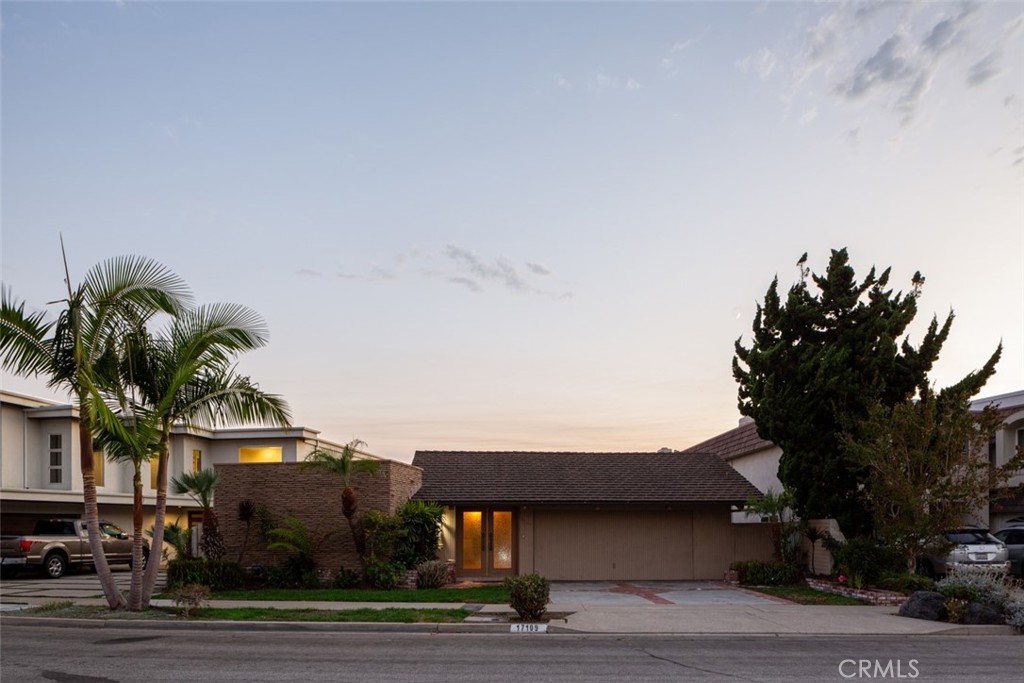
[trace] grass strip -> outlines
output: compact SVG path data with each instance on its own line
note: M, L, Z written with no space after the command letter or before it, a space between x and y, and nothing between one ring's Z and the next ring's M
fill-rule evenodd
M746 589L785 599L801 605L865 605L870 603L860 599L815 590L807 586L744 586Z
M502 604L508 604L509 598L507 590L500 585L449 589L401 589L389 590L333 589L273 589L222 591L214 593L211 598L217 600L292 601L347 602L449 603Z
M207 608L193 611L189 619L243 621L331 622L416 623L460 623L473 612L464 609L372 608L345 610L251 608Z
M189 620L316 622L430 623L459 623L474 612L465 609L373 608L341 610L251 608L206 608L192 610ZM105 606L65 604L44 605L24 610L5 613L4 617L41 616L73 619L148 620L184 620L175 609L154 607L140 612L112 611Z

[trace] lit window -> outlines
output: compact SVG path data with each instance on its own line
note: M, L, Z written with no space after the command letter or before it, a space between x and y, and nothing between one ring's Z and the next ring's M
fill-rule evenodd
M198 449L193 449L192 456L192 473L199 473L202 469L202 451Z
M93 469L95 485L101 487L105 485L105 459L101 450L94 443L93 450Z
M51 484L61 484L63 480L63 459L62 438L62 434L50 434L49 439L48 481Z
M282 447L244 447L239 449L239 463L246 464L269 463L278 463L282 462Z

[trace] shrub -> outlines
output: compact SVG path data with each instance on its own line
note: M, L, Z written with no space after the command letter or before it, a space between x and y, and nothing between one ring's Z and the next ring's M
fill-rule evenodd
M799 580L800 572L798 567L790 563L778 561L747 561L741 568L737 570L740 582L749 585L786 585L795 583Z
M379 563L390 564L396 557L399 542L405 534L401 521L397 515L390 515L378 510L370 510L364 515L363 522L366 539L366 557L368 561L375 560Z
M199 609L206 606L210 597L211 590L206 586L198 584L187 584L178 587L171 591L171 597L175 605L184 617L188 618L192 609Z
M416 568L423 563L436 559L444 508L436 503L411 500L405 503L397 512L403 534L397 540L394 559L406 569Z
M389 562L376 558L371 558L367 563L364 573L366 581L374 588L385 590L391 590L397 585L399 576L398 575L400 568Z
M1002 610L1010 597L1010 589L1005 574L998 572L986 567L953 567L947 576L936 584L936 590L948 598L958 599L987 604L998 609Z
M316 563L308 557L302 554L287 556L281 564L272 568L267 572L266 581L268 586L276 588L319 588L319 577L316 570Z
M334 587L340 589L356 588L361 582L361 577L359 573L342 567L335 576L333 583Z
M440 560L431 560L417 565L417 587L422 589L429 588L439 588L445 585L448 579L448 566L447 562Z
M1020 593L1009 600L1008 600L1004 608L1006 616L1007 623L1019 633L1024 634L1024 593Z
M168 562L167 579L168 588L172 590L178 587L193 584L203 585L214 591L233 590L242 587L245 577L245 573L242 567L236 562L217 560L195 559L176 559Z
M970 600L955 598L946 598L945 605L947 612L947 620L952 623L963 623Z
M935 584L934 580L924 576L913 574L903 573L901 574L891 573L885 575L877 582L877 586L882 589L903 593L909 595L918 591L935 591Z
M825 534L822 538L823 545L832 555L834 562L833 574L843 574L849 577L852 584L857 587L867 584L876 584L882 575L903 569L905 565L895 550L881 545L872 538L851 538L844 542L839 542L829 534Z
M522 619L538 620L545 613L550 591L550 582L545 578L537 574L527 574L529 575L513 576L505 579L504 584L510 595L510 605Z

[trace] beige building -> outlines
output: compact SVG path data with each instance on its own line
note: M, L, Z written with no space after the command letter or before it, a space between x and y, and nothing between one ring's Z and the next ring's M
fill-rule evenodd
M51 517L82 517L84 511L77 408L5 391L0 393L0 522L5 533L29 532L37 519ZM317 447L340 450L340 445L320 439L318 431L302 427L230 429L209 430L177 427L172 431L169 477L222 464L249 463L294 463L302 460ZM95 461L100 517L127 529L131 527L132 490L132 465L108 462L99 453ZM168 495L167 520L185 526L198 518L198 507L188 496ZM145 527L152 525L155 512L156 467L148 462L143 467L143 489L145 509Z

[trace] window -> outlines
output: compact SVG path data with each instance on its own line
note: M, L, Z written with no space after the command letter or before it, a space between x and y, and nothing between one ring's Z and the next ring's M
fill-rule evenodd
M192 473L199 473L202 469L202 451L198 449L193 449L192 454Z
M62 434L50 434L49 439L48 484L61 484L63 481L63 461Z
M1017 429L1017 437L1016 439L1017 447L1020 448L1024 447L1024 429Z
M95 484L97 487L101 487L105 486L105 459L101 449L94 443L93 446L93 468Z
M988 444L988 455L989 465L991 469L995 469L997 466L997 448L996 439L993 437Z
M266 463L278 463L282 462L282 447L244 447L239 449L239 463L245 464Z

